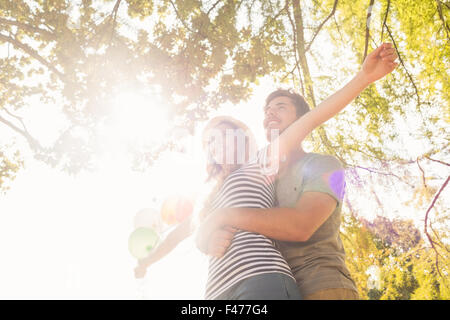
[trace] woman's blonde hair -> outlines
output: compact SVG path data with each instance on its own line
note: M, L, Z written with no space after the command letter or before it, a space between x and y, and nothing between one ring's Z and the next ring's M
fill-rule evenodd
M203 131L202 136L202 146L205 151L209 142L209 138L208 133L213 129L222 124L229 124L232 128L237 130L240 129L244 131L246 136L246 144L251 147L253 146L256 147L256 141L250 129L242 122L234 118L227 116L218 116L209 120ZM213 179L217 179L216 183L214 187L209 194L206 200L205 199L204 207L201 211L199 217L201 219L205 217L211 208L212 202L217 193L221 188L226 177L224 174L222 166L218 164L213 162L213 163L208 164L209 168L208 173L207 182Z
M210 130L215 128L221 124L229 124L236 129L242 129L246 134L249 137L250 143L254 143L256 146L256 141L251 131L248 126L241 121L229 116L216 116L208 121L203 131L202 138L202 144L204 148L208 142L208 134Z

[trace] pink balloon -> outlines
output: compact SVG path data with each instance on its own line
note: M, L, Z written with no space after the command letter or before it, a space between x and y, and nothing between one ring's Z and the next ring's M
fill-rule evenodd
M171 196L164 201L161 210L161 218L166 224L171 225L183 222L184 220L192 214L194 206L191 200L186 197L177 195L175 196Z

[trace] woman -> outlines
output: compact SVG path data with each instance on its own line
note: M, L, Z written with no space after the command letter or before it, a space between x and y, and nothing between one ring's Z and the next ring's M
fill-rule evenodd
M251 148L256 146L255 140L247 127L241 122L230 117L216 117L209 122L203 133L203 145L209 159L207 169L209 175L208 180L212 179L216 180L216 187L210 195L206 205L200 214L201 220L210 212L225 207L268 208L274 206L274 194L273 175L267 175L261 163L264 153L259 152L257 157L251 158ZM237 231L232 239L230 248L223 257L209 257L209 271L205 299L271 299L300 299L300 294L290 269L286 262L271 240L261 235L244 231ZM147 267L161 258L170 251L181 241L192 234L194 230L191 218L175 228L168 236L147 258L140 261L140 265L136 269L136 276L143 276ZM234 143L225 143L226 137L231 131ZM242 159L245 164L239 164L238 158Z
M242 300L255 299L300 299L300 295L290 268L271 240L262 235L245 231L238 231L232 239L229 250L221 257L210 257L208 278L205 295L206 299ZM275 205L274 175L268 175L263 161L265 153L260 151L256 156L252 157L252 147L256 145L250 132L244 124L232 118L224 117L218 117L211 120L204 133L204 140L209 146L209 153L212 159L209 172L219 181L219 188L212 200L207 213L226 207L257 208L269 208ZM231 133L234 141L231 145L224 143L227 133ZM245 133L245 145L239 150L239 140L244 140L239 134ZM245 158L245 163L240 166L238 158ZM224 161L228 157L229 161Z

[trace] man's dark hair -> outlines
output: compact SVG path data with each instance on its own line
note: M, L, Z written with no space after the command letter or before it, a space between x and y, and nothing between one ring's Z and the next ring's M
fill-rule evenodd
M280 88L275 91L269 94L266 100L265 106L266 106L274 99L278 97L284 96L290 98L296 109L296 113L297 117L300 117L309 112L311 108L304 98L303 96L296 92L292 89L282 89Z

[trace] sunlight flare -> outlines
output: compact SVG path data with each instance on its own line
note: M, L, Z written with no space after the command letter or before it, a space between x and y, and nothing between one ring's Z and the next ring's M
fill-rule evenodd
M164 140L170 128L169 117L169 113L166 106L164 106L156 96L150 96L139 92L127 91L119 92L114 98L111 108L111 115L102 128L102 132L107 139L112 141L113 144L133 144L144 145L153 143Z

